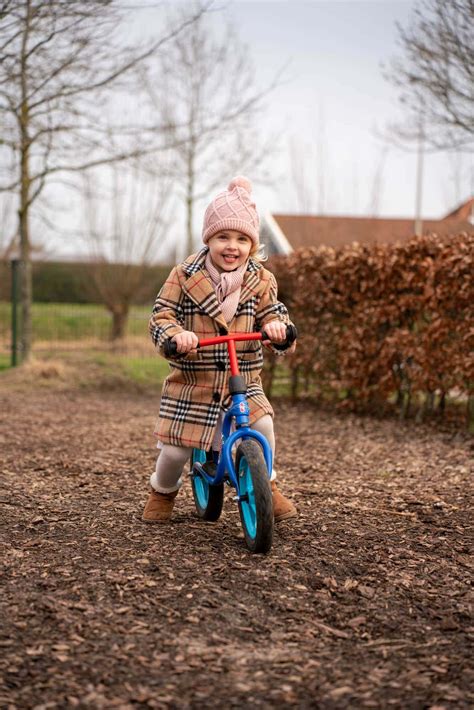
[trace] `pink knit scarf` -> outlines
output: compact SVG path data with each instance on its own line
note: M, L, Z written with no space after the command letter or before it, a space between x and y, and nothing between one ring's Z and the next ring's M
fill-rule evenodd
M247 267L247 261L242 265L233 271L220 273L213 263L209 251L206 256L205 267L209 274L216 293L217 299L219 303L224 317L227 323L230 323L233 319L238 306L242 284Z

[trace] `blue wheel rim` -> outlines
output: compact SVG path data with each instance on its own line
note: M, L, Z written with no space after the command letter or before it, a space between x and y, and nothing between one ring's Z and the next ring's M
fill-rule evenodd
M257 529L257 521L255 497L253 482L249 466L245 458L241 458L239 465L239 492L240 496L246 495L246 500L241 501L241 507L243 520L245 528L249 536L253 539L256 537Z
M194 489L198 505L203 509L207 508L209 500L209 485L205 479L199 474L193 474L193 481ZM192 458L192 464L197 463L205 464L207 457L206 450L197 449L193 449Z

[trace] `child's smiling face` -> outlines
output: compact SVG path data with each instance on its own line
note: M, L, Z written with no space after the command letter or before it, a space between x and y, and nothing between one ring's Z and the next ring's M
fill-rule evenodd
M221 272L225 272L232 271L243 265L248 260L252 245L252 240L247 236L237 231L231 230L225 230L216 234L209 240L208 245L212 261L216 267Z

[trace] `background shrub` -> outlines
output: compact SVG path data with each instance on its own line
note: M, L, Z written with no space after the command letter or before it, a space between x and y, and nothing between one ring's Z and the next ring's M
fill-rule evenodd
M413 239L401 245L368 246L357 244L336 249L320 247L299 250L288 257L273 258L271 266L279 283L282 300L287 302L302 337L297 351L291 360L294 384L293 393L310 391L321 399L341 401L342 406L365 410L384 407L392 395L406 414L415 398L422 411L444 407L445 396L450 392L466 398L471 409L474 387L474 234L442 236L432 235Z

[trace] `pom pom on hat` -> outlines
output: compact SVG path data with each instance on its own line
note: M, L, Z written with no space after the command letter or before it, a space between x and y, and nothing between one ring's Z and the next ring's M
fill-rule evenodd
M231 181L228 186L227 190L230 192L236 188L239 187L243 189L251 195L252 189L252 184L249 179L243 176L235 176Z
M255 204L251 199L252 185L251 181L243 176L237 176L232 179L226 191L219 193L209 205L205 211L202 235L203 241L206 245L210 238L219 232L227 229L237 231L248 236L257 247L259 243L259 218Z

